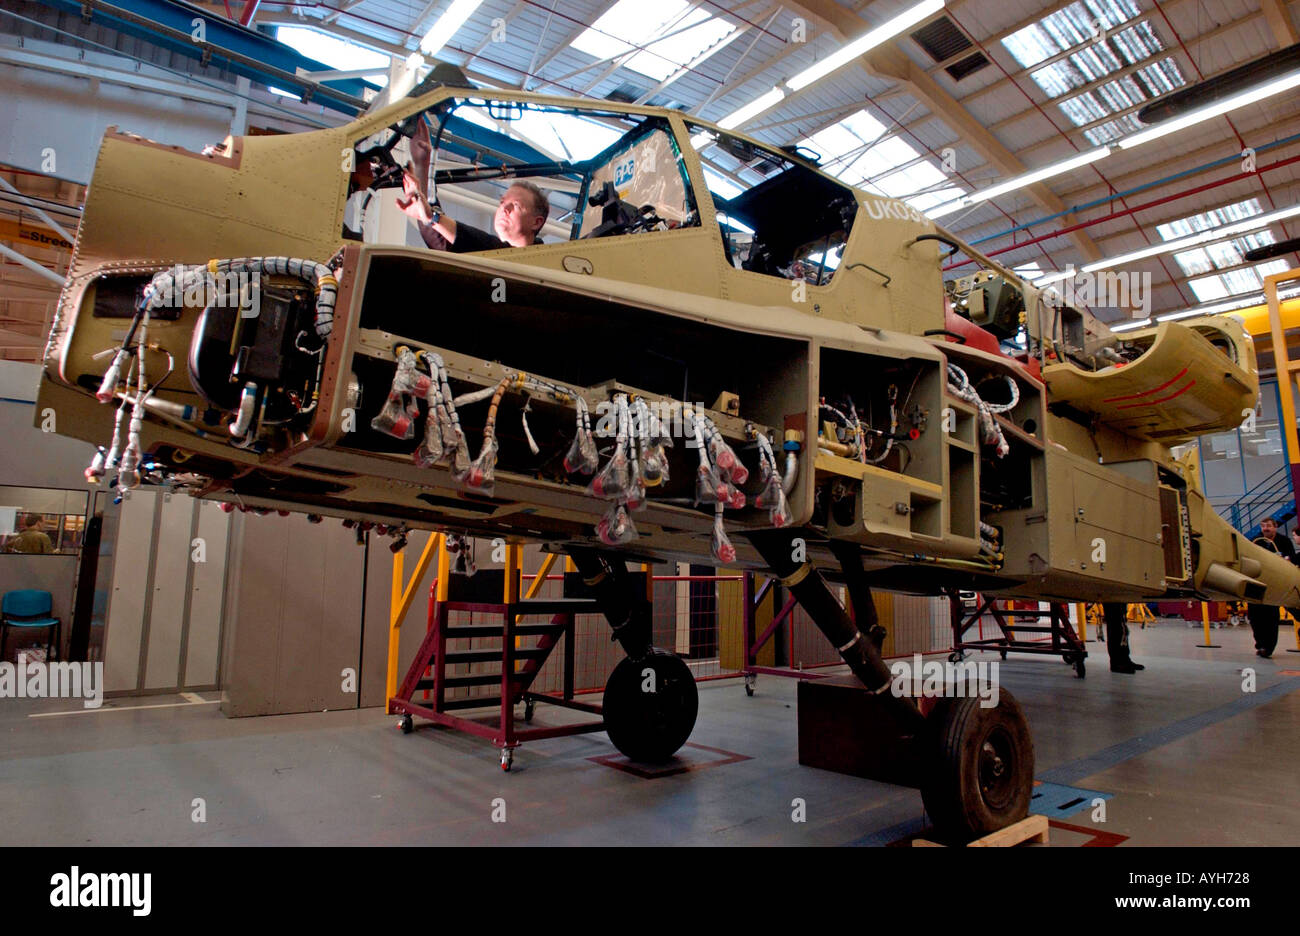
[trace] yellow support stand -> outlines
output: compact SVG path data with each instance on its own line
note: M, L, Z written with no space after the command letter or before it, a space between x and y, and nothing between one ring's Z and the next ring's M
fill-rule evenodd
M1127 618L1130 623L1137 623L1141 625L1144 630L1148 623L1154 623L1155 617L1146 605L1142 603L1128 605Z
M413 600L415 588L422 579L436 550L439 556L439 599L445 599L446 555L443 534L431 534L423 550L409 583L405 583L404 574L405 549L394 554L390 603L390 627L388 645L385 706L387 713L392 714L389 705L397 690L400 637L400 628Z
M1086 643L1088 639L1088 622L1087 617L1086 604L1082 603L1076 603L1075 607L1076 611L1076 623L1077 631L1082 641Z
M1217 648L1220 646L1211 643L1210 632L1209 604L1202 602L1202 615L1205 643L1196 646L1202 648Z

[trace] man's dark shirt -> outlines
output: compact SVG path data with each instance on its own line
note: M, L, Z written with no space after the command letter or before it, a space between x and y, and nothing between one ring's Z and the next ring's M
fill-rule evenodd
M490 233L461 222L456 223L456 240L449 243L433 225L419 224L419 230L427 246L436 250L445 250L458 253L483 251L506 248L512 246ZM541 243L540 238L535 238L534 243Z
M1277 533L1271 541L1271 545L1282 558L1294 563L1296 560L1295 550L1290 540L1289 536ZM1261 540L1268 542L1267 538L1262 535L1256 541L1258 544ZM1269 548L1266 544L1265 548Z

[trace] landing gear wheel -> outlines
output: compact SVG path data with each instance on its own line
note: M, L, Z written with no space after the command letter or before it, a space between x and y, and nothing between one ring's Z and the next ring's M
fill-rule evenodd
M525 699L524 718L525 723L531 723L535 710L535 702L530 699L526 700Z
M511 770L513 759L513 749L507 748L502 750L501 758L500 762L502 770L508 772Z
M669 760L688 739L695 723L698 710L698 695L693 675L685 662L671 652L655 648L639 659L626 658L617 665L609 678L604 692L603 711L605 728L611 741L619 751L631 760L646 763L661 763Z
M404 734L410 734L414 729L412 716L408 713L403 715L399 721L399 727Z
M922 744L922 799L925 807L940 834L964 843L1010 825L1028 815L1034 771L1034 751L1029 729L1021 708L1009 691L1002 689L996 707L982 709L979 698L942 699L928 717L925 731L918 737Z

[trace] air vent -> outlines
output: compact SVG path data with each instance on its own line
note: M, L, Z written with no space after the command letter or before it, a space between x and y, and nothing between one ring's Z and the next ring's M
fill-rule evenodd
M959 81L968 76L988 66L990 62L983 53L977 52L944 69L955 81Z
M972 43L950 18L943 16L930 22L911 34L911 38L937 63L944 61L973 47Z

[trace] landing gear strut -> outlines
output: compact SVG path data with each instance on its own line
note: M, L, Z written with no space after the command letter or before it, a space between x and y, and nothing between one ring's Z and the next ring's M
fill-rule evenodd
M607 558L595 551L577 549L569 553L587 585L591 588L627 657L618 664L606 683L602 713L610 742L629 759L645 763L666 762L686 743L693 729L698 711L698 695L693 675L684 661L673 652L651 646L651 604L641 595L622 558Z
M996 706L984 708L978 691L963 698L942 698L925 718L914 700L892 692L893 674L880 655L884 628L879 628L859 549L848 543L833 543L831 548L841 566L846 586L862 627L853 622L831 592L821 574L809 563L792 560L794 532L751 534L754 547L838 651L844 661L898 730L910 755L910 770L903 771L920 787L925 808L942 836L968 841L1014 823L1027 815L1033 780L1034 760L1032 740L1022 710L1008 691L1000 690Z

